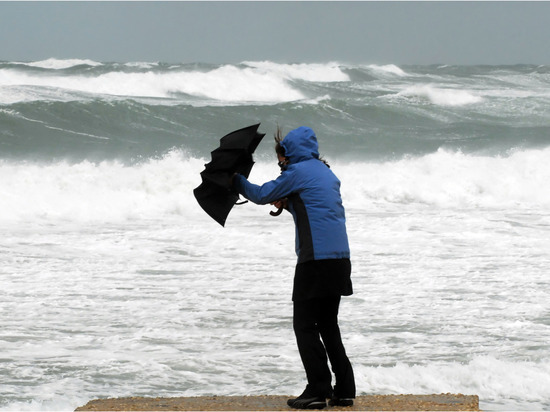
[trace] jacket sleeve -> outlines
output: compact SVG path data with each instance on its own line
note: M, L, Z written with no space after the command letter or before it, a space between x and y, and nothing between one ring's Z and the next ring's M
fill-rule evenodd
M277 179L267 182L260 186L250 183L243 175L236 175L233 183L236 190L246 198L257 204L266 204L278 200L287 196L295 190L294 174L287 170L280 175Z

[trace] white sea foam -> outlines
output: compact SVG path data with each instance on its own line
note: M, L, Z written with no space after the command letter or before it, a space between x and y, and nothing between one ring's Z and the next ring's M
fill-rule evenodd
M366 366L354 361L355 376L359 387L358 395L371 394L417 394L460 393L479 396L481 410L547 410L549 401L547 388L550 383L550 363L521 362L500 360L488 355L463 364L441 362L428 365L407 365L399 362L394 366ZM177 373L177 367L184 368L192 363L184 357L178 363L176 359L178 352L170 352L168 348L159 346L156 351L163 351L173 369L158 368L158 375L151 373L146 375L157 384L163 383L169 388L167 392L144 392L141 384L137 389L131 387L133 381L119 381L119 388L110 388L109 397L126 396L142 393L146 396L196 396L200 394L271 394L294 393L298 390L295 386L297 376L291 382L285 381L289 376L299 375L299 371L293 370L281 375L281 381L277 387L278 393L261 386L256 390L243 392L244 388L223 378L225 371L220 368L219 381L212 377L203 381L195 380L204 385L204 389L189 390L183 387L179 392L161 377L165 373L167 378L179 379L184 384L199 376L192 373ZM51 383L35 387L37 400L26 402L15 402L0 409L4 411L69 411L83 405L94 397L102 397L101 392L87 392L83 381L64 378L60 384ZM154 360L160 360L156 355L151 359L127 356L128 363L133 362L139 367L155 368ZM93 359L89 350L80 355L87 357L91 367L109 363L103 361L101 352L97 353L97 359ZM290 364L296 357L289 345L284 345L285 354L278 357L280 361ZM235 351L234 356L254 361L246 353ZM175 344L178 334L164 337L167 343ZM132 345L134 350L141 351L145 349L135 341ZM218 348L223 352L231 350L231 343ZM127 365L119 371L130 375L130 369ZM270 375L264 372L260 375L271 383ZM241 371L242 366L234 364L234 371ZM144 337L152 336L151 332L144 331ZM256 357L261 357L261 353L254 353ZM226 392L233 387L235 392ZM121 362L121 352L117 356ZM197 359L199 364L205 361ZM227 354L221 359L227 359Z
M98 94L120 96L169 98L179 93L226 102L243 102L274 103L298 100L304 98L303 94L287 83L284 77L279 74L252 68L239 68L229 64L206 72L198 71L145 72L129 73L114 71L96 76L81 75L45 76L40 74L28 73L13 69L0 69L0 87L26 87L35 86L63 91L82 92L92 95ZM32 90L25 95L20 88L19 93L24 94L20 99L25 100L40 99L40 90ZM17 101L17 95L12 94L7 103Z
M131 218L200 212L190 192L200 183L199 173L207 160L187 158L180 152L174 151L162 158L128 167L115 161L98 163L84 162L76 164L58 163L44 165L0 162L0 184L2 195L0 221L14 221L30 219L66 219L78 221L123 221ZM434 154L384 163L334 163L343 182L343 191L348 207L374 209L378 207L391 208L408 204L429 205L441 208L470 208L485 207L544 208L550 206L550 193L541 189L550 179L550 149L517 151L506 157L483 157L441 150ZM250 177L258 182L269 180L277 174L272 165L259 162Z
M397 66L393 64L383 65L373 65L366 66L378 74L385 74L396 75L401 77L409 75L407 73Z
M437 87L433 85L416 85L407 87L398 93L397 96L428 99L433 104L444 106L461 106L473 104L481 102L484 99L472 91Z
M244 102L281 102L298 100L304 97L300 92L286 83L284 78L272 73L267 73L249 68L242 69L229 65L204 73L200 72L182 73L175 75L174 84L174 91L225 101Z
M183 193L191 194L191 188L198 186L200 179L198 172L203 164L201 160L192 159L183 161L180 153L175 152L159 160L152 160L144 164L128 167L116 161L96 164L86 161L78 164L58 163L46 165L37 164L5 163L0 165L0 189L3 199L0 203L3 215L0 220L7 221L16 221L35 217L47 220L102 221L125 221L126 219L139 217L148 218L159 214L185 213L191 202Z
M441 362L427 365L407 365L399 362L393 367L358 367L356 371L357 380L366 384L365 392L370 393L399 394L404 393L426 394L441 393L461 393L479 396L481 410L488 410L503 409L508 410L521 409L525 408L525 400L530 403L529 409L544 410L548 405L548 388L550 384L550 363L521 362L500 360L490 355L475 358L469 362L462 364ZM506 406L498 406L498 402L503 399L507 399Z
M151 69L156 67L160 64L157 62L128 62L123 64L125 65L123 66L130 67L136 67L142 69Z
M175 150L164 157L129 166L117 162L39 163L3 161L0 165L0 248L2 287L0 306L0 350L6 360L0 366L5 377L1 410L73 410L93 398L125 396L179 396L300 393L305 380L291 331L294 225L288 213L275 218L268 215L269 206L246 205L234 207L224 229L199 208L192 194L205 161ZM549 195L542 188L548 180L550 149L518 151L500 159L442 151L426 156L383 163L330 162L342 183L353 262L354 295L343 300L340 314L344 340L355 369L359 394L459 392L480 395L482 409L545 409L549 408L548 317L550 300L547 275L550 263L547 245ZM260 184L279 175L275 163L257 162L249 179Z
M258 69L265 73L277 73L285 78L303 80L313 82L341 82L350 80L349 76L343 72L339 64L337 63L315 64L280 64L267 61L262 62L243 62L248 66Z
M45 60L33 62L25 63L27 66L58 70L60 69L64 69L80 65L97 66L101 66L102 63L87 59L62 59L50 58Z
M0 84L0 105L8 105L20 103L39 101L60 101L64 102L71 101L76 101L85 99L81 92L73 90L45 86L35 87L35 85L25 85L14 81L12 86L6 84L13 79L8 79L5 85ZM93 97L89 95L87 98L91 99ZM0 73L0 78L2 74Z
M353 174L358 172L362 177L346 190L347 195L358 205L367 203L376 204L380 202L384 204L392 203L399 204L418 203L447 208L460 207L543 207L550 207L550 193L541 189L550 179L550 148L535 150L516 151L507 156L497 157L470 155L442 150L419 158L408 158L397 161L381 163L345 164L339 165L340 172L352 179Z

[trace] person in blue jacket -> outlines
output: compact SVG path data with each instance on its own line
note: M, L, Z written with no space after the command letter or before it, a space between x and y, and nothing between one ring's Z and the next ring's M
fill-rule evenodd
M355 381L352 367L342 342L338 322L338 313L341 296L352 295L350 252L346 229L345 212L340 193L340 182L328 165L319 155L317 137L310 127L300 127L291 131L282 139L279 129L275 137L277 155L282 172L276 179L259 186L251 183L241 175L234 175L233 187L247 199L258 204L270 204L287 209L293 216L296 229L295 245L297 257L292 297L293 303L293 325L299 351L307 377L307 386L301 395L288 401L289 406L300 409L321 409L326 407L326 399L330 397L329 406L352 406L355 395ZM335 376L335 387L331 386L331 374L327 362L327 354Z

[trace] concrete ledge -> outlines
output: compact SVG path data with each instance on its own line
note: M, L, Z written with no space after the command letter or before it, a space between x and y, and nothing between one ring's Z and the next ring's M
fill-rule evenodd
M287 406L286 401L292 396L268 395L260 396L212 396L190 397L158 398L135 397L92 400L85 405L76 409L76 411L226 411L288 411L292 409ZM455 394L418 395L370 395L357 397L353 407L329 407L324 410L365 411L375 410L380 411L479 411L479 396Z

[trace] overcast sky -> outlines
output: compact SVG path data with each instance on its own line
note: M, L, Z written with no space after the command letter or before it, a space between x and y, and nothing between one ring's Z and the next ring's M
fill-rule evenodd
M249 60L269 60L277 62L326 62L394 64L515 64L519 63L550 64L550 2L460 2L0 2L0 61L32 61L50 58L77 58L101 61L144 61L234 63Z

